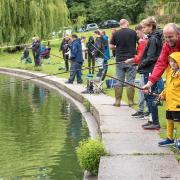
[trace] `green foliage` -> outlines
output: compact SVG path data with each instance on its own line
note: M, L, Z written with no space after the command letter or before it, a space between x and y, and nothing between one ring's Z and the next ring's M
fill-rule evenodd
M155 16L158 22L164 24L168 23L169 22L174 22L179 23L180 19L179 10L180 12L180 2L177 0L148 0L148 2L145 8L144 13L147 16ZM143 16L142 14L141 16Z
M84 0L68 0L67 2L70 9L70 15L71 19L75 24L75 20L80 16L86 17L86 22L99 22L110 19L116 19L118 20L122 18L126 18L133 22L136 22L137 20L138 15L143 12L145 4L146 4L147 0L128 0L130 1L124 0L116 0L118 1L110 0L103 0L99 1L95 0L90 0L85 3Z
M83 102L84 107L86 108L87 112L90 112L91 108L91 105L89 101L85 99Z
M69 14L65 1L66 0L22 0L0 0L0 25L1 23L0 32L0 44L8 45L9 44L17 44L24 43L30 40L32 36L36 35L43 39L48 37L50 33L54 31L58 31L64 27L68 25L69 21L68 18Z
M80 142L79 146L76 151L77 153L78 158L80 165L83 170L85 170L89 171L94 174L97 175L99 166L100 158L101 156L105 156L107 154L105 150L102 142L98 139L94 140L90 139L83 141Z

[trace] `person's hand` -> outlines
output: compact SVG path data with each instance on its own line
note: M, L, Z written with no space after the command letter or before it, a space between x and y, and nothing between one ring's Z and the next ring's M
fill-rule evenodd
M143 93L148 94L150 91L150 89L153 84L151 81L148 81L147 84L146 84L142 87L143 91L142 89Z
M133 64L134 63L134 59L132 58L128 59L123 62L126 64Z
M165 98L161 93L158 98L162 101L163 100L165 100Z

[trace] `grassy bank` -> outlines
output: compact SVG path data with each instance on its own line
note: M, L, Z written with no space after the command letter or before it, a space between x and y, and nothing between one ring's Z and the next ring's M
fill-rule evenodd
M59 47L60 41L55 41L50 43L52 44L50 45L52 49L51 54L51 64L46 64L46 62L43 62L43 64L40 68L36 68L34 67L34 63L26 65L21 63L20 58L21 57L23 52L19 52L11 54L6 53L4 52L0 54L0 67L6 67L22 69L33 71L40 71L45 73L52 74L58 73L63 71L64 70L59 70L58 71L59 67L64 67L64 62L62 58L56 57L52 55L62 56L62 55L59 51ZM163 138L167 137L166 136L166 125L165 110L165 106L160 106L159 109L159 115L161 126L160 136ZM114 90L112 89L107 89L105 84L104 82L103 87L103 88L106 94L110 96L114 96ZM108 70L108 74L114 76L115 76L115 66L110 66ZM80 36L84 36L88 38L91 35L93 35L93 32L85 32L78 35ZM86 74L88 74L88 70L84 70L83 73L83 80L85 84L86 82ZM177 137L179 137L180 139L180 128L177 123L176 125L177 131ZM56 75L68 79L69 75L69 73L65 73L66 74ZM124 90L123 96L123 100L127 102L127 100L126 91ZM176 150L176 155L179 160L180 158L180 152ZM137 91L136 89L135 101L138 102ZM110 35L110 30L106 30L106 34ZM114 61L112 58L109 63L113 63ZM33 58L31 51L30 52L30 56L33 60L32 56ZM87 66L87 61L85 61L84 66ZM138 109L137 105L133 108ZM138 76L137 74L137 78L138 80Z

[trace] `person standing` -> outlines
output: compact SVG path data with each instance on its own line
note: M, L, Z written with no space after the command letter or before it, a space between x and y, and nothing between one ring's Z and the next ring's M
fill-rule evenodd
M35 66L40 66L41 65L40 54L40 50L41 46L40 41L38 37L35 37L33 42L32 45L32 51L34 59Z
M86 42L86 38L87 37L83 36L81 38L82 51L83 57L83 61L85 61L86 57L87 53L86 55L87 51L86 45L85 40Z
M168 146L174 144L173 132L174 130L174 122L178 122L180 126L180 52L173 52L169 57L169 65L167 69L166 78L166 87L164 90L160 95L160 99L166 101L166 109L167 129L167 138L164 140L158 143L161 147ZM176 144L178 144L176 146L179 150L180 148L180 140L178 140Z
M94 74L95 59L94 54L93 54L95 47L94 46L95 40L94 42L94 37L92 36L90 36L88 41L86 45L88 57L88 62L89 74L92 74L90 73Z
M135 27L135 30L139 39L138 41L137 54L132 58L126 60L125 63L128 64L133 64L138 65L140 62L143 55L143 54L148 42L148 38L147 35L145 35L142 29L143 29L142 25L140 24ZM138 111L131 115L133 117L144 118L144 117L149 115L148 105L146 107L147 112L144 113L144 108L145 100L144 93L140 90L138 90ZM144 75L142 74L140 74L139 86L142 87L144 84Z
M117 31L116 28L112 28L111 30L110 43L111 41L111 40L113 36L113 34ZM115 49L112 49L112 56L115 60Z
M138 67L138 71L139 73L144 75L144 83L146 84L148 80L148 78L151 73L160 54L162 47L162 33L161 31L157 29L157 25L156 21L153 17L149 17L142 21L143 31L144 33L148 35L148 43L146 47ZM156 101L156 97L150 94L145 94L145 99L148 105L149 113L150 111L150 116L152 117L152 121L148 121L148 122L142 125L143 128L152 130L159 129L160 127L158 113L158 107ZM158 94L158 87L156 82L152 87L151 90L152 93L154 93Z
M98 30L97 29L94 33L94 34L96 38L94 46L94 55L99 67L99 72L98 70L97 77L99 77L101 80L103 73L103 67L104 57L105 41L100 31Z
M103 81L105 79L108 69L108 62L110 58L110 53L108 36L107 36L105 31L102 31L102 35L104 39L105 43L104 50L104 58L103 67L104 71L103 69L103 74L101 80Z
M171 53L180 51L180 29L177 25L173 23L166 24L163 30L163 33L165 41L165 42L163 45L161 53L156 63L151 75L149 77L148 81L143 87L143 89L147 92L153 85L154 84L158 81L164 72L167 68L169 64L168 57Z
M75 77L76 75L77 81L78 84L82 84L82 82L83 82L81 77L82 75L81 71L83 62L82 49L81 43L81 39L75 34L73 34L72 37L72 42L69 46L70 50L70 59L71 63L70 72L70 77L68 81L65 83L73 84Z
M69 46L69 40L70 40L69 36L65 36L63 40L60 45L60 49L58 50L62 51L62 53L65 65L65 70L68 71L69 71L69 54L68 53L69 49L68 44Z
M136 49L137 35L135 31L129 28L129 22L125 19L121 19L120 21L120 25L121 29L115 32L112 37L110 44L110 48L115 50L116 62L119 64L116 64L116 77L121 80L117 82L117 83L114 89L115 89L115 101L114 106L120 106L121 99L122 97L124 81L125 81L125 77L126 75L127 82L133 85L134 85L135 81L136 71L136 67L130 64L125 64L124 62L126 59L133 58L136 53ZM134 105L134 87L128 86L127 85L127 89L128 105L130 106Z

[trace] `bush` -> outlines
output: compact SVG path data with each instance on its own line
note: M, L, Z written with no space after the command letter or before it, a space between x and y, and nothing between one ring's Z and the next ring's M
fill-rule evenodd
M83 141L80 142L79 146L76 150L76 151L80 165L83 170L86 170L92 173L92 174L97 175L99 166L100 158L102 156L103 156L107 154L104 148L104 146L102 142L98 139L94 140L90 139Z

